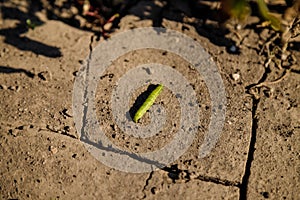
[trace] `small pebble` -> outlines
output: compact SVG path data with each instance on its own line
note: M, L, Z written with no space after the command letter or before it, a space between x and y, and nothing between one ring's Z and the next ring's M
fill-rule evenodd
M8 89L14 91L19 92L21 88L19 87L21 86L9 86Z
M16 86L16 90L14 91L19 92L21 88L20 86Z
M114 23L106 23L103 28L105 28L103 29L107 31L110 30L113 24Z
M8 89L14 91L16 90L16 87L14 86L9 86Z
M14 129L9 129L9 131L8 131L10 135L14 136L15 138L18 134L18 131Z
M7 90L9 88L5 85L0 85L0 89Z
M68 117L72 117L72 116L71 112L67 109L65 109L67 108L63 109L62 114Z
M230 52L232 53L236 53L237 51L237 47L234 45L232 45L229 49Z
M51 151L51 153L55 154L59 151L58 150L57 148L53 146L49 146L49 151Z
M52 79L52 76L50 72L48 71L44 71L39 73L38 72L38 77L44 81L48 81Z
M281 59L284 61L287 60L288 56L286 53L284 53L281 55Z
M76 76L75 77L79 75L79 72L78 71L74 71L72 74L74 75L72 76Z
M237 73L236 73L232 74L232 76L233 80L238 81L240 79L240 75Z

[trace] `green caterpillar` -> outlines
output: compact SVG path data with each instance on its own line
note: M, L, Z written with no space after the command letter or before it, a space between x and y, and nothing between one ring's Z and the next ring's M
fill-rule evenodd
M142 105L135 114L135 115L133 119L134 122L137 122L150 108L153 104L156 99L161 92L163 88L163 85L161 84L159 84L150 94Z

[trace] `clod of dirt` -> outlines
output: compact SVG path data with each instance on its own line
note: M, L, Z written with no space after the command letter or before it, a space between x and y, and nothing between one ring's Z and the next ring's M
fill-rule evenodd
M152 187L151 189L151 193L154 194L158 193L157 192L157 188L156 187Z
M19 127L18 128L18 129L23 128L23 130L29 131L28 130L35 128L35 126L31 124L28 125L23 125Z
M5 55L3 54L7 54L9 51L9 49L5 48L3 48L1 52L0 50L0 57L3 57ZM0 23L1 25L1 20Z
M8 89L14 91L19 92L20 91L20 87L18 86L9 86Z
M44 81L50 81L52 78L52 74L48 71L45 71L38 73L38 77Z
M21 135L25 133L30 129L34 128L34 126L32 125L22 125L20 126L19 126L13 129L9 129L8 134L13 136L16 137Z
M73 117L71 112L67 109L66 108L64 109L60 112L65 118L68 117Z
M55 126L47 124L46 127L48 130L58 133L56 132L59 132L59 128L55 127Z
M78 76L79 72L78 71L74 71L72 74L74 75L72 76L76 76L74 77Z
M49 146L49 150L52 154L56 154L58 151L58 149L57 148L53 146Z
M0 85L0 89L7 90L9 88L5 85Z
M17 131L13 129L9 129L8 134L14 136L14 137L18 136L18 131Z

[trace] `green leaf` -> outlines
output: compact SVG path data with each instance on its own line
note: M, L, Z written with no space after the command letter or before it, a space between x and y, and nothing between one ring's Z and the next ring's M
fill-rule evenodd
M251 11L250 7L246 0L223 0L222 3L223 10L232 17L237 19L240 21L245 21L249 15L250 15Z
M27 27L33 30L34 30L34 29L36 25L29 19L27 19L26 22Z
M265 2L263 1L265 0L257 0L258 6L260 13L265 20L270 22L270 26L276 31L280 31L281 29L281 21L271 13L270 13L268 8Z

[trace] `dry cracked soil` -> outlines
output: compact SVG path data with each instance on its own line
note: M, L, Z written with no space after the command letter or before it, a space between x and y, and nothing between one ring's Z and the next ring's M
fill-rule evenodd
M199 42L216 64L223 81L227 98L225 123L217 143L208 156L202 158L198 157L199 148L203 142L210 122L211 102L208 89L203 79L188 62L175 54L153 49L135 50L114 60L101 77L95 96L96 113L102 129L110 140L127 151L138 152L152 151L161 148L169 142L179 127L181 110L174 93L166 88L155 103L164 106L168 117L165 127L157 134L148 140L129 136L114 123L111 107L111 94L120 77L134 67L147 63L160 63L171 67L186 77L192 86L200 103L199 108L199 130L189 149L175 161L161 169L146 173L126 173L104 165L91 155L80 139L80 131L75 129L72 103L74 82L83 63L96 46L101 44L104 39L95 40L94 32L80 28L77 23L82 22L75 7L68 1L54 1L52 7L45 1L5 1L0 1L0 146L0 199L249 199L300 199L300 66L299 37L288 45L288 58L284 61L276 55L276 45L271 41L275 33L270 28L258 26L262 23L256 15L250 16L245 25L240 29L234 29L233 25L221 28L209 12L215 4L207 4L197 7L199 14L190 15L193 9L181 1L135 1L127 7L112 29L112 35L135 28L142 27L160 26L181 32ZM140 87L132 96L129 104L133 104L135 100L148 87ZM27 18L38 22L34 30L28 29L25 22ZM139 122L146 125L150 123L149 113Z

